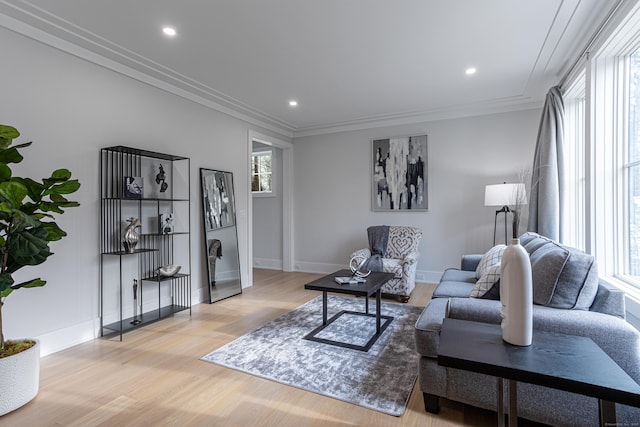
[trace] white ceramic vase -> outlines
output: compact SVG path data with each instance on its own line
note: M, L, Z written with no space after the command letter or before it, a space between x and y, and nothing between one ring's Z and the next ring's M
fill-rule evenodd
M0 416L19 408L33 399L37 394L39 390L40 354L40 342L35 339L31 339L37 343L27 350L9 357L0 358Z
M512 239L511 244L506 248L501 263L500 292L502 324L501 322L503 340L511 344L519 346L529 346L532 341L532 306L533 302L532 291L532 277L530 260L527 252L520 243L519 239Z

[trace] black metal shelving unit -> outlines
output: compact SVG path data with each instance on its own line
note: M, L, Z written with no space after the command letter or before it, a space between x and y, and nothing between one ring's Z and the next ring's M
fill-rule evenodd
M123 333L187 310L191 313L191 294L190 171L190 158L121 146L102 148L100 155L100 190L101 194L100 237L100 333L102 337L118 336L121 341ZM139 229L139 241L132 253L126 251L122 243L127 224L126 217L135 217L141 219L142 225ZM141 198L126 197L125 177L141 178L143 193ZM180 217L171 233L163 232L159 218L160 214L175 213ZM170 264L181 265L180 271L171 277L159 276L158 268ZM157 178L160 164L166 178L161 181ZM133 286L128 285L137 282L137 291L134 298ZM161 183L167 186L164 190L160 190Z

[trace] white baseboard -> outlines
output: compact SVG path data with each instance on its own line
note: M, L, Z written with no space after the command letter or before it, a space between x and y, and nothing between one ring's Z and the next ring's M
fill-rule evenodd
M442 276L443 272L439 271L416 270L416 282L424 283L437 284Z
M41 346L40 352L41 357L45 356L94 339L99 337L100 319L96 319L83 322L72 326L47 333L36 337L40 340Z
M307 262L295 261L294 264L294 271L311 273L322 274L329 274L339 270L348 268L347 264L339 264L319 263Z
M268 269L273 270L283 270L283 261L280 259L273 259L257 258L253 258L253 264L254 268Z
M323 263L302 262L298 261L294 263L294 271L311 273L322 274L329 274L341 269L345 269L350 268L346 265ZM442 271L438 271L416 270L416 281L422 283L438 283L443 273Z

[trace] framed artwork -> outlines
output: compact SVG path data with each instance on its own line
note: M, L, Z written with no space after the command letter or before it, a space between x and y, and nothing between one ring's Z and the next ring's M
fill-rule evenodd
M219 228L235 226L235 211L233 191L233 176L231 172L201 169L201 184L202 188L206 231L211 231Z
M376 212L401 211L428 211L428 166L427 135L416 135L418 136L396 137L372 140L372 170L373 174L372 191L372 209Z
M142 199L144 195L143 182L143 178L138 176L125 176L124 179L124 198L131 199Z

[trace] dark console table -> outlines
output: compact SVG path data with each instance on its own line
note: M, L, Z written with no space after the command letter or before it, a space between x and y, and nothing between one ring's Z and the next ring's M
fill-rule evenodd
M599 399L600 425L615 425L615 402L640 408L640 386L590 338L534 330L532 346L523 347L511 345L503 341L500 325L445 318L442 326L438 356L438 363L443 366L490 375L498 377L498 425L504 425L503 390L503 379L508 379L509 417L509 426L517 425L517 381L549 387L589 396Z
M305 289L322 291L323 295L323 324L304 337L304 339L347 348L363 351L368 351L371 347L392 321L394 317L381 315L381 288L386 282L394 277L394 273L374 272L367 276L365 283L349 284L339 284L335 282L335 278L349 276L352 274L350 270L341 270L304 285ZM375 315L369 314L369 297L375 294L376 298L376 332L366 344L362 346L319 338L316 335L341 316L346 313L356 315L373 317ZM349 311L341 311L335 315L331 319L327 319L327 292L341 293L365 297L365 313ZM380 323L384 319L385 323Z

